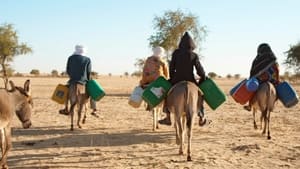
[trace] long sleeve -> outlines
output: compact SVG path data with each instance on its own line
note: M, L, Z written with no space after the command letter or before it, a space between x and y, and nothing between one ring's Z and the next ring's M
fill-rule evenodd
M66 73L70 76L70 56L67 61L66 69Z
M169 69L169 75L170 79L173 79L174 78L175 68L175 59L176 61L175 56L175 51L172 55L172 58L170 62Z
M195 66L197 73L200 77L201 78L199 82L200 83L205 80L205 73L204 69L199 60L198 54L197 56L196 54L195 61Z
M166 62L163 62L163 73L166 79L167 78L168 80L169 76L169 72L168 69Z
M87 65L87 79L90 80L91 78L91 72L92 68L90 58Z

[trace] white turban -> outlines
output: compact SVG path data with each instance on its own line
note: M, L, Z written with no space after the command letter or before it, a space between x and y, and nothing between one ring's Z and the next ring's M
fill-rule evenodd
M74 54L79 55L84 55L86 52L86 50L84 46L80 45L76 45L75 48Z
M163 48L159 46L158 46L154 48L153 49L153 54L154 56L163 57L165 54L165 52L164 48Z

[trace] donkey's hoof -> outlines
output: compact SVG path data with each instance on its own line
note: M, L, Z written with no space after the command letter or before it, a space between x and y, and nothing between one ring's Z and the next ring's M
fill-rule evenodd
M201 127L205 125L206 123L206 118L199 118L199 126L201 126Z
M271 136L267 136L267 139L270 140L271 138Z
M191 156L189 154L187 157L187 161L192 161Z
M4 164L6 165L2 165L2 169L9 169L8 166L9 165Z

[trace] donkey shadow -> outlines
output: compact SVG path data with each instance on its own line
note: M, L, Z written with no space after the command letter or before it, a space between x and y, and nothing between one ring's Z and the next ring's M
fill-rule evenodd
M28 150L36 150L37 153L21 154L11 155L10 158L9 163L12 168L40 168L36 161L43 161L47 162L43 166L48 165L52 166L44 168L62 168L66 166L73 168L79 168L76 162L63 162L65 161L54 162L53 159L58 158L65 158L65 156L72 158L76 158L89 156L94 158L88 161L89 164L95 162L100 163L104 160L101 153L109 153L120 154L119 150L112 149L110 150L102 150L101 147L135 146L141 144L157 143L168 142L173 139L173 132L166 132L154 133L150 130L146 129L136 130L115 131L108 133L106 128L101 128L87 131L79 130L71 131L62 126L60 127L55 126L51 127L38 127L24 130L20 128L14 128L14 137L27 137L26 141L13 141L14 151L18 151L20 152ZM54 151L57 149L66 148L77 148L74 153L62 153L61 155L62 150L58 151ZM152 150L146 149L138 152L146 152L151 155L158 150L152 149ZM129 149L127 153L135 153L134 149ZM90 149L80 150L80 147L85 147ZM107 168L112 167L104 165L100 167ZM38 151L44 149L52 152ZM148 158L144 156L134 158ZM164 151L170 152L170 149ZM107 159L111 157L103 157ZM78 160L78 164L82 164ZM132 156L127 158L133 158ZM36 139L41 138L43 139Z
M172 140L173 136L172 132L166 132L154 133L150 131L145 129L137 130L128 130L124 132L120 132L108 133L106 128L101 128L95 129L95 133L92 129L88 131L94 133L90 133L80 130L76 131L72 131L61 128L57 128L50 129L41 127L28 129L14 128L13 134L15 137L20 136L26 136L30 137L35 136L49 136L49 137L53 136L52 138L40 139L34 139L23 141L15 141L13 142L15 150L43 149L59 147L87 147L92 146L96 147L117 146L128 146L137 144L152 143L156 143L165 142L169 140Z

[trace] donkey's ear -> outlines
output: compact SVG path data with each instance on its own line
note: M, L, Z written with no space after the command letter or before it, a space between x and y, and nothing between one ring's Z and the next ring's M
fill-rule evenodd
M30 80L29 79L25 81L24 86L24 90L27 92L31 91L30 90Z
M15 90L15 86L13 82L13 81L10 80L9 82L11 86L11 89L9 91L13 92Z

